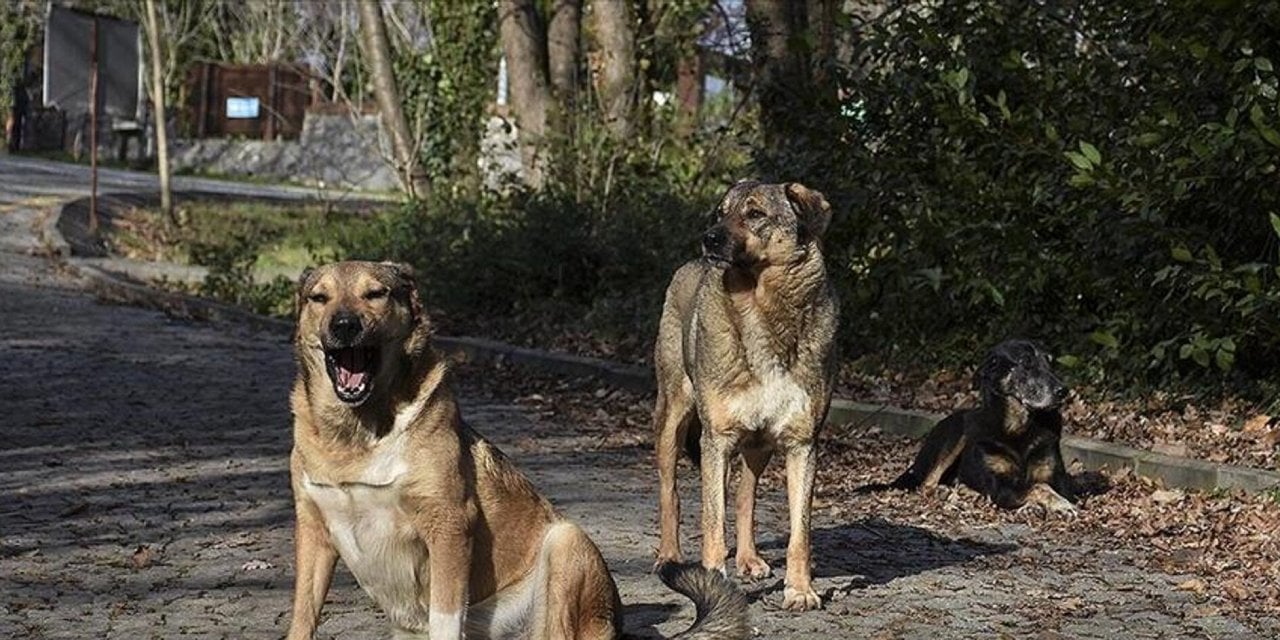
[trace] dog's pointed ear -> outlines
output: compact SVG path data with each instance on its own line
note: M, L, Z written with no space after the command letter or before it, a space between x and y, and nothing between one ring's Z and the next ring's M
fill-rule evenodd
M832 210L830 204L822 193L797 182L792 182L786 184L785 191L787 197L797 209L802 237L822 238L832 218Z
M410 307L413 320L417 321L423 317L423 309L417 284L416 271L411 265L399 262L383 261L382 265L388 267L397 279L396 290L406 295Z

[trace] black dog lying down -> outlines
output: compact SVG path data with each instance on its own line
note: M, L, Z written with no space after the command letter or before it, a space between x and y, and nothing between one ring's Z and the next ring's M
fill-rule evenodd
M980 408L957 411L935 425L925 439L912 465L892 483L861 486L859 493L888 489L913 489L958 481L991 498L999 507L1012 509L1035 503L1052 512L1075 514L1075 494L1071 477L1067 474L1060 450L1062 419L1059 408L1070 392L1050 368L1048 356L1029 341L1007 340L993 349L975 375L975 386L983 391Z

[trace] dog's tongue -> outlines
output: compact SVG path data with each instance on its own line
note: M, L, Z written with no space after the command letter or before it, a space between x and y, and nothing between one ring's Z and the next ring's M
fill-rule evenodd
M367 374L365 370L366 366L365 350L358 348L342 349L337 356L337 370L338 384L347 389L355 389L363 383Z

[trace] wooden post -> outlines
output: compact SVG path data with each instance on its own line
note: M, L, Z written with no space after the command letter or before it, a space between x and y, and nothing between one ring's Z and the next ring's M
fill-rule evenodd
M95 15L92 21L90 51L91 63L90 96L90 132L91 192L89 218L89 234L96 234L99 226L97 204L98 169L97 165L98 153L98 111L99 89L98 48L98 19Z
M204 139L207 134L207 122L209 115L209 105L210 97L209 93L210 75L210 63L201 63L199 70L199 80L198 84L199 92L199 97L197 105L197 138Z
M276 77L277 69L275 64L271 63L268 67L268 86L266 94L266 104L260 107L266 118L264 136L264 140L272 141L276 138L277 123L276 122L276 103L275 99L276 85Z

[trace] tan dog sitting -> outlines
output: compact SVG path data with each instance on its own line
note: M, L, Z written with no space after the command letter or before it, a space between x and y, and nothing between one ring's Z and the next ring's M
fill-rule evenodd
M785 456L790 525L783 607L801 611L820 607L820 599L811 586L809 530L812 493L816 467L815 440L828 408L836 362L834 345L838 308L824 265L821 242L832 212L823 195L796 183L769 184L740 182L727 192L717 209L717 222L703 237L704 258L686 263L675 274L668 289L654 355L658 392L654 418L659 478L661 539L658 564L680 560L676 463L682 445L697 463L700 449L702 478L702 563L707 568L723 570L727 556L725 541L725 491L731 457L740 450L744 462L737 498L737 570L746 579L767 578L771 570L757 552L753 534L756 483L776 450Z
M430 345L431 329L408 268L388 263L342 262L307 272L299 284L295 342L298 376L290 399L295 418L291 473L296 510L296 581L289 639L312 637L339 556L388 617L396 638L608 639L621 637L621 608L616 587L597 548L579 527L559 516L505 456L464 424L450 387L447 363ZM695 566L673 566L663 573L663 580L698 604L698 620L688 633L691 638L746 638L746 598L722 577Z

